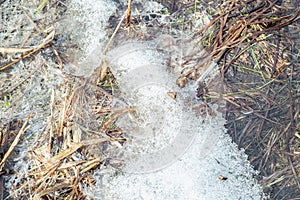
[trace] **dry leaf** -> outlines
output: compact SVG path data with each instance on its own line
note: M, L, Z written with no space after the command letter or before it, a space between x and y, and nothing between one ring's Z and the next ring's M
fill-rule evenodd
M169 97L170 96L172 99L176 99L177 95L177 92L169 92L167 93Z
M187 84L188 80L186 77L182 77L178 78L176 82L178 86L182 88Z

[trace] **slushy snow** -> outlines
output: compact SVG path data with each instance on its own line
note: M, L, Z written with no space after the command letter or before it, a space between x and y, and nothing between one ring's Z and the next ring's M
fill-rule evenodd
M213 105L216 115L204 117L196 113L193 107L199 103L194 97L196 87L192 83L182 90L175 84L178 74L168 71L165 64L166 56L157 51L158 40L148 42L126 41L121 45L111 50L106 59L111 63L111 69L117 79L123 98L115 99L116 105L130 105L134 110L118 120L118 125L125 130L129 141L119 150L119 158L125 162L122 170L109 167L103 167L95 172L96 185L92 188L84 188L86 194L89 198L110 200L115 199L121 200L150 199L178 200L185 199L194 200L256 199L263 199L264 195L261 187L254 177L256 172L249 163L244 152L239 150L226 133L224 126L225 120ZM100 64L102 57L102 51L107 41L106 27L110 16L116 12L117 3L111 0L72 0L64 20L54 25L57 30L71 38L72 44L80 46L80 50L66 50L72 62L63 69L69 74L79 76L89 77ZM0 119L7 122L9 118L26 118L30 112L34 113L28 133L43 133L49 123L50 117L49 100L51 96L63 82L64 73L50 65L40 70L33 68L34 77L22 93L22 106L15 110L7 109L1 113ZM25 149L17 162L14 169L26 173L30 167L23 159L26 155ZM31 146L35 141L27 139L21 146ZM172 99L167 93L177 93L176 99ZM17 68L13 68L15 74L23 74ZM14 177L16 183L20 181L21 177ZM37 59L37 64L31 66L37 66L42 62ZM151 1L151 5L159 5ZM124 54L124 49L129 50Z
M263 199L264 195L261 187L254 178L256 172L249 163L243 151L239 151L236 144L233 144L224 127L225 121L220 112L213 116L202 117L191 109L200 102L191 97L195 96L195 87L192 83L183 89L177 88L175 75L163 65L165 56L157 52L158 40L149 42L128 42L114 49L108 54L108 58L111 62L111 69L119 83L123 96L124 104L136 109L134 119L130 118L130 113L117 121L118 126L128 131L128 140L120 151L120 159L125 161L124 168L120 170L109 168L98 172L94 175L98 181L96 186L87 192L96 199L163 199L185 199L189 200L226 199ZM178 92L175 100L168 96L167 92ZM217 107L212 105L215 112Z
M216 112L216 107L211 105L217 116L202 117L192 108L200 102L194 99L196 86L192 83L182 90L175 84L178 74L170 72L165 64L167 56L157 52L160 39L153 41L145 42L127 41L111 50L106 58L110 63L111 69L119 84L123 96L119 99L115 99L115 106L123 105L134 109L118 119L117 124L126 132L128 140L118 152L119 159L125 161L124 166L121 170L108 167L104 167L95 172L96 185L92 188L85 188L86 195L90 198L99 199L131 199L162 199L166 200L183 199L195 200L224 199L263 199L264 195L261 187L254 177L257 173L248 162L244 152L238 150L237 145L232 142L224 127L225 121L221 114ZM97 16L88 14L90 10L86 10L85 16L87 20L93 21ZM168 92L176 92L178 97L174 100L168 96ZM105 1L104 6L113 5L111 1Z

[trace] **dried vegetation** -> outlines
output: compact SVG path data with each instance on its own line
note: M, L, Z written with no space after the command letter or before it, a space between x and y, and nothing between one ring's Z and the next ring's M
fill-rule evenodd
M223 111L228 121L227 126L229 133L240 148L244 148L249 156L250 161L261 174L261 182L266 192L270 193L271 199L293 199L300 196L299 174L300 170L299 147L300 142L299 131L300 125L299 88L300 73L299 52L299 44L300 40L299 33L299 1L257 1L253 0L243 1L217 1L214 5L206 4L214 7L212 14L213 18L207 26L197 32L195 36L207 50L212 60L219 63L221 73L220 77L221 81L211 81L203 84L200 88L200 94L206 102L223 102ZM200 66L209 66L209 62L203 62Z
M179 16L187 10L191 11L198 9L206 10L212 17L211 22L201 30L196 30L193 39L206 48L209 55L208 59L199 58L197 65L184 73L181 78L192 78L199 81L199 88L198 95L205 103L223 102L223 110L228 121L227 126L229 133L240 148L244 148L251 162L260 173L263 178L261 180L266 192L270 192L272 199L291 199L299 197L300 185L299 180L300 169L299 149L300 141L300 108L299 100L300 90L299 83L300 77L299 54L299 4L297 0L285 1L272 0L264 1L255 0L227 1L217 1L211 3L204 1L183 1L184 3L173 1L159 1L168 6L171 13ZM111 145L120 146L125 140L120 130L113 125L113 121L123 111L110 112L111 92L117 88L108 68L104 68L101 73L96 71L92 78L87 80L76 77L66 77L64 88L64 98L58 98L53 90L51 97L50 106L51 119L43 135L34 146L27 159L32 163L32 167L23 178L23 182L11 187L8 195L5 191L3 177L15 172L9 169L18 152L13 152L15 146L28 126L28 120L23 121L16 119L7 124L0 124L1 164L0 194L14 198L57 199L84 199L83 188L93 185L95 181L92 177L94 169L110 163L111 158L107 150ZM54 30L41 30L44 39L31 48L17 47L1 47L0 52L3 57L7 54L22 55L9 62L1 62L0 70L1 74L21 61L26 62L43 49L52 48L52 54L58 67L62 68L65 61L56 50L54 38ZM211 66L211 62L218 62L221 74L216 81L203 82L200 73ZM6 98L25 82L26 77L0 93L1 101ZM61 5L44 1L40 5L39 10L45 12L52 7ZM27 16L30 22L39 32L43 19L37 24ZM84 124L83 118L96 119L88 124Z

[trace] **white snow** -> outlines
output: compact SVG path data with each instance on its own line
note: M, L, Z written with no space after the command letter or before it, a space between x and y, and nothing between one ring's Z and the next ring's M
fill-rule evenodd
M182 90L176 86L176 74L171 73L163 64L164 55L159 53L155 50L159 45L156 40L149 42L128 42L114 49L108 54L108 58L111 62L111 69L117 79L125 101L122 105L128 105L136 109L133 117L129 114L118 120L118 126L128 131L128 141L121 150L119 158L125 161L125 167L120 171L113 169L107 169L95 175L98 182L89 194L98 199L171 199L198 199L262 199L264 195L261 187L253 177L256 173L247 160L247 156L243 152L238 150L236 145L232 143L224 128L225 120L219 112L214 118L209 116L205 118L200 116L192 110L191 106L201 103L190 97L195 96L195 87L191 84ZM175 101L166 94L170 92L178 92ZM227 177L227 180L220 180L220 176Z
M64 68L67 72L73 75L80 76L89 77L99 65L101 62L102 56L102 52L107 41L107 33L105 30L108 24L108 20L111 15L116 12L116 6L113 1L101 0L87 0L83 1L79 0L72 0L68 6L68 10L66 15L61 23L59 23L58 28L63 30L63 34L68 36L70 38L68 46L77 45L79 46L76 48L68 48L67 52L72 62L73 63Z
M127 132L128 140L120 150L118 158L126 162L121 170L107 167L96 171L94 176L97 182L94 188L84 188L89 198L100 199L119 199L123 200L146 199L162 199L166 200L183 199L195 200L226 199L263 199L264 195L261 187L253 177L257 173L250 165L244 152L239 150L226 133L224 126L225 120L219 112L214 118L209 116L205 118L197 115L191 107L200 103L193 98L195 94L195 87L192 83L183 89L178 88L175 82L179 74L171 73L164 64L166 60L166 55L158 53L157 49L165 45L165 39L161 38L157 40L148 42L128 41L110 51L107 58L111 64L111 69L119 84L123 96L119 99L115 99L116 106L129 106L135 109L118 119L118 126ZM173 46L167 48L176 54L176 48L185 49L191 49L182 42L180 47ZM175 100L168 96L167 92L178 92ZM220 177L228 177L222 181ZM174 47L175 51L170 49Z
M96 184L94 188L84 188L89 198L110 200L115 199L125 200L146 199L183 200L182 199L196 200L251 199L259 200L264 197L261 187L253 177L256 172L248 162L245 153L239 150L226 133L224 126L225 120L218 112L216 117L203 118L192 110L193 105L200 103L193 99L195 88L192 84L183 89L178 88L175 83L178 75L169 72L164 64L166 57L155 50L160 45L158 41L148 42L128 42L112 50L107 58L112 64L112 70L118 81L122 94L122 99L114 99L124 105L130 105L136 110L119 119L118 125L128 132L128 141L120 151L119 158L126 161L122 171L113 168L99 169L95 174ZM102 58L101 52L107 40L105 27L111 14L116 11L116 3L111 0L72 0L67 16L60 24L60 28L64 27L64 34L70 36L74 44L79 44L81 49L77 51L70 50L68 53L74 64L64 69L70 74L88 77L99 64ZM27 112L44 113L42 120L50 116L50 113L45 113L50 107L40 106L32 107L37 103L31 100L40 98L43 104L48 105L51 93L62 79L62 73L47 69L34 76L42 82L44 75L50 73L51 77L44 85L54 84L46 90L39 86L32 86L33 90L24 90L24 99L28 104L26 108ZM47 123L37 120L39 127L35 129L42 133ZM168 96L167 92L178 92L175 100ZM227 177L227 180L220 180L219 176ZM21 160L19 166L25 163ZM10 113L16 113L13 109Z

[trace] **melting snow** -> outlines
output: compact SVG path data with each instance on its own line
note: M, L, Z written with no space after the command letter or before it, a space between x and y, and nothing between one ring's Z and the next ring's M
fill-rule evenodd
M111 69L118 81L123 95L124 105L128 105L135 109L133 118L130 113L126 116L118 120L118 125L124 130L128 130L128 142L124 145L120 158L125 160L125 166L119 174L117 170L111 169L107 171L99 172L95 175L99 182L90 194L98 199L190 199L200 200L205 199L263 199L262 189L253 177L256 173L247 160L247 156L237 148L226 133L224 126L225 120L219 112L216 117L208 117L204 118L198 115L190 108L199 102L192 98L195 94L195 87L191 84L182 90L176 86L176 75L171 73L163 63L164 55L157 52L158 41L151 42L130 42L113 49L108 55L111 65ZM177 96L174 100L166 93L177 92ZM225 176L228 180L220 180Z

